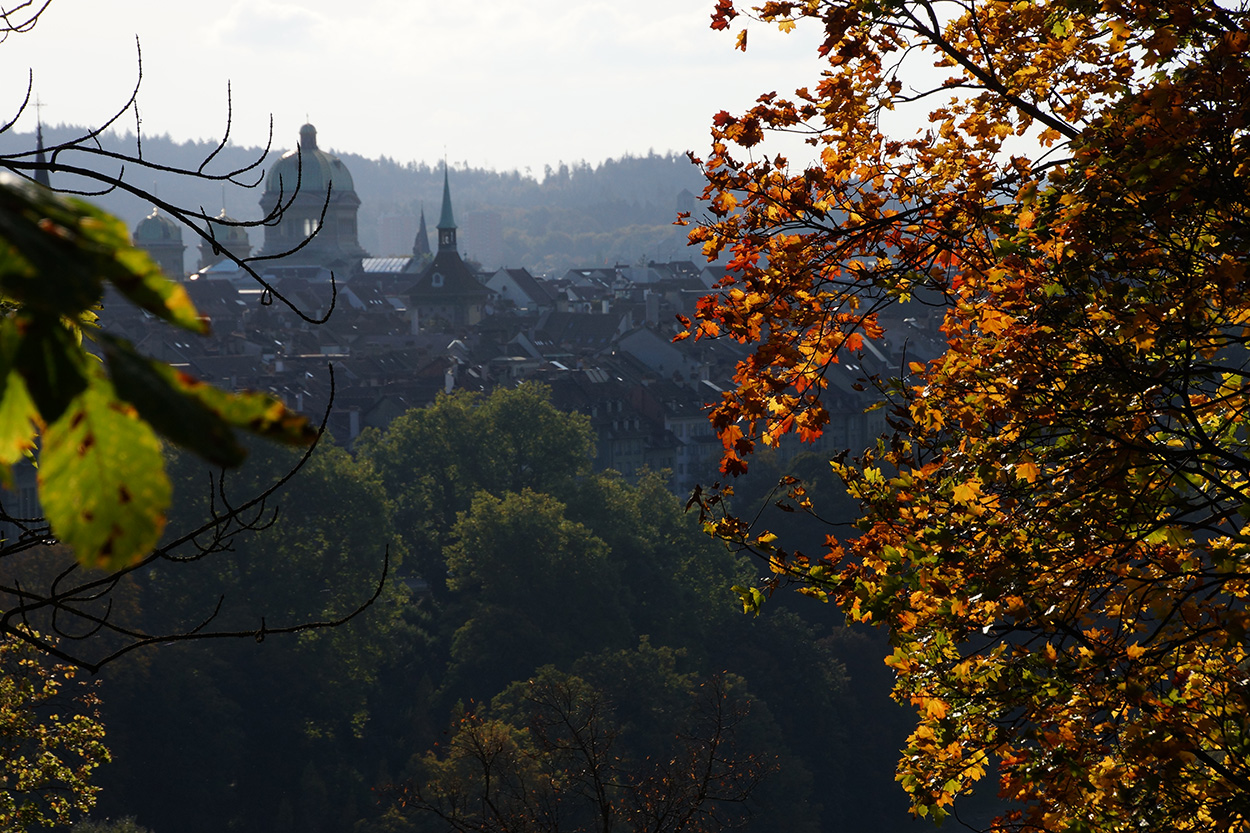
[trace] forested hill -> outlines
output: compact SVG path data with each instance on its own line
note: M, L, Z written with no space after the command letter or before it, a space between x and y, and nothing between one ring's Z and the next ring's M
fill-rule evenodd
M682 228L673 225L683 189L697 195L703 187L700 172L683 154L652 154L611 159L598 164L559 162L540 173L478 169L461 162L451 162L451 188L463 249L486 266L523 266L539 272L556 272L572 266L689 257ZM360 243L374 256L409 254L419 213L423 206L431 233L438 220L442 189L441 162L399 162L395 158L367 159L335 146L333 135L318 136L321 147L340 157L349 169L362 204L359 217ZM239 220L260 217L259 192L167 174L127 173L136 186L154 189L161 198L186 206L202 206L213 214L222 209ZM143 157L167 166L196 169L215 147L211 142L176 142L167 136L143 137ZM134 225L152 209L133 196L115 191L94 200ZM260 160L262 149L230 145L206 169L219 174ZM271 163L295 142L296 129L275 136L275 148L244 181L259 182ZM488 227L497 219L503 245L475 246L474 235L483 216ZM10 132L0 136L0 151L33 149L34 134ZM109 133L100 138L106 150L134 154L134 135ZM82 128L62 125L43 130L48 147L82 134ZM253 245L260 245L260 234L254 231ZM186 233L188 247L198 244ZM63 178L54 184L71 185Z

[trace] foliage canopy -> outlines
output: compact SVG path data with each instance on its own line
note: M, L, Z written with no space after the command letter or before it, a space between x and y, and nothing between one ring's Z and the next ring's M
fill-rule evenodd
M638 745L617 714L612 696L589 680L545 665L524 681L515 682L493 699L489 709L462 714L443 750L427 753L421 760L419 777L396 791L401 808L438 818L445 829L463 831L568 831L605 833L623 828L644 833L702 833L741 825L746 815L743 805L776 765L754 748L749 737L750 703L739 679L726 675L700 680L674 672L671 651L653 649L643 640L638 657L661 660L653 675L655 685L676 703L671 712L658 708L660 700L650 702L652 722L661 724L666 742L654 750ZM603 657L605 662L630 660L630 651Z
M725 444L724 470L740 472L756 442L818 435L828 422L820 397L834 366L871 339L890 338L883 325L916 297L944 306L945 352L882 381L896 434L853 464L839 457L832 465L864 508L857 538L830 538L824 554L789 552L775 534L705 507L711 529L766 556L778 581L797 577L808 592L835 599L851 617L891 628L898 699L915 705L918 724L900 760L899 777L919 815L945 816L956 798L992 770L1011 805L998 826L1050 830L1241 830L1250 820L1250 657L1247 646L1250 489L1247 263L1250 168L1250 12L1244 2L948 2L811 0L760 4L752 16L786 30L811 23L823 28L820 80L789 99L766 93L746 114L718 114L705 170L709 216L690 235L709 256L732 254L731 272L699 312L698 336L726 335L757 346L712 418ZM801 132L819 152L819 162L802 170L758 150L767 130ZM893 109L927 108L928 127L910 140L891 137L880 127ZM730 28L739 12L731 0L719 0L712 27Z

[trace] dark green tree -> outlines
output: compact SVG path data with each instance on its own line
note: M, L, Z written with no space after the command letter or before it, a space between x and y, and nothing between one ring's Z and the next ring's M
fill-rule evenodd
M630 733L616 717L612 695L583 678L546 666L527 679L510 684L486 709L461 715L444 750L429 753L420 760L419 774L398 792L399 805L410 813L438 818L444 829L486 831L606 832L617 829L648 833L714 831L741 823L752 793L773 767L770 757L742 741L751 720L750 699L739 680L721 675L702 680L675 674L669 665L643 664L649 670L666 675L644 687L673 690L664 697L675 705L653 715L666 727L666 741L654 756L631 744Z
M190 617L216 608L215 627L252 633L256 638L171 647L142 662L128 663L110 675L111 694L107 716L117 729L118 760L145 761L145 766L123 766L104 772L105 809L121 813L147 807L143 820L157 829L211 830L279 816L281 797L299 795L304 765L314 765L332 806L338 809L367 791L379 759L391 752L394 708L383 683L414 685L397 667L421 661L425 649L418 616L402 583L388 582L374 605L342 627L305 632L295 639L267 638L267 629L313 618L336 619L354 610L361 595L375 592L381 576L380 550L390 546L394 561L401 561L400 545L391 531L389 503L369 465L326 443L286 485L286 496L276 516L266 516L264 529L234 540L230 552L145 576L141 584L144 625L152 629L194 628ZM218 501L287 470L291 462L282 448L256 447L249 462L218 485ZM205 511L202 479L214 474L185 456L170 467L189 497L177 502L178 511L194 516ZM380 723L375 719L380 709L389 715Z
M566 517L563 505L553 497L527 490L497 497L482 491L452 529L453 543L446 550L449 588L459 596L456 609L464 620L453 636L451 680L470 686L467 693L481 697L546 663L566 664L585 653L608 646L626 644L632 634L620 584L621 563L590 529Z
M559 494L578 478L588 474L593 456L593 438L587 419L560 411L553 406L544 387L525 383L514 389L500 389L487 397L463 392L441 397L431 406L412 410L393 421L385 432L367 431L356 440L356 453L373 464L394 504L397 528L408 542L411 555L408 568L424 577L440 597L446 589L442 550L459 513L468 510L477 492L484 490L496 495L524 490Z

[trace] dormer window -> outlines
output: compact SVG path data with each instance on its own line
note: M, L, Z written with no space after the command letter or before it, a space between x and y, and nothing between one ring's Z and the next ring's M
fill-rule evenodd
M431 278L431 286L435 288L440 288L444 286L444 276L440 273L435 272Z

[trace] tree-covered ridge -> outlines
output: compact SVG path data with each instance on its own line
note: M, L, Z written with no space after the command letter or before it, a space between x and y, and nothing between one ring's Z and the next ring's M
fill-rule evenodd
M638 262L642 257L661 260L685 257L685 236L671 225L679 210L678 195L683 189L694 194L702 187L699 171L682 153L669 153L608 159L593 165L583 161L558 164L546 172L497 171L472 167L472 161L453 163L457 218L462 224L476 212L497 212L503 233L503 265L528 268L536 273L557 272L575 266ZM436 222L442 187L441 164L401 161L406 150L396 147L394 156L371 160L339 147L335 150L350 172L362 204L359 217L360 240L365 249L377 256L410 255L418 215L424 206L430 227ZM224 208L230 216L244 221L261 216L257 191L233 190L223 194L218 183L180 180L154 172L152 178L163 197L176 204L203 206L212 213ZM143 137L144 154L172 167L197 167L217 145L211 141L175 141L167 136ZM150 205L128 194L116 192L98 196L99 205L123 218L131 229L152 210ZM214 158L209 171L224 171L254 163L262 149L228 145ZM397 216L410 230L391 252L380 231L384 223ZM107 132L100 138L105 148L121 153L134 151L134 136ZM34 136L11 131L0 135L0 150L34 147ZM289 135L277 134L274 149L254 174L258 180L296 135L293 127ZM76 127L65 125L45 127L44 138L49 145L81 133ZM259 231L253 231L252 246L260 249ZM474 245L470 235L464 242L471 258ZM332 135L324 139L333 147Z

